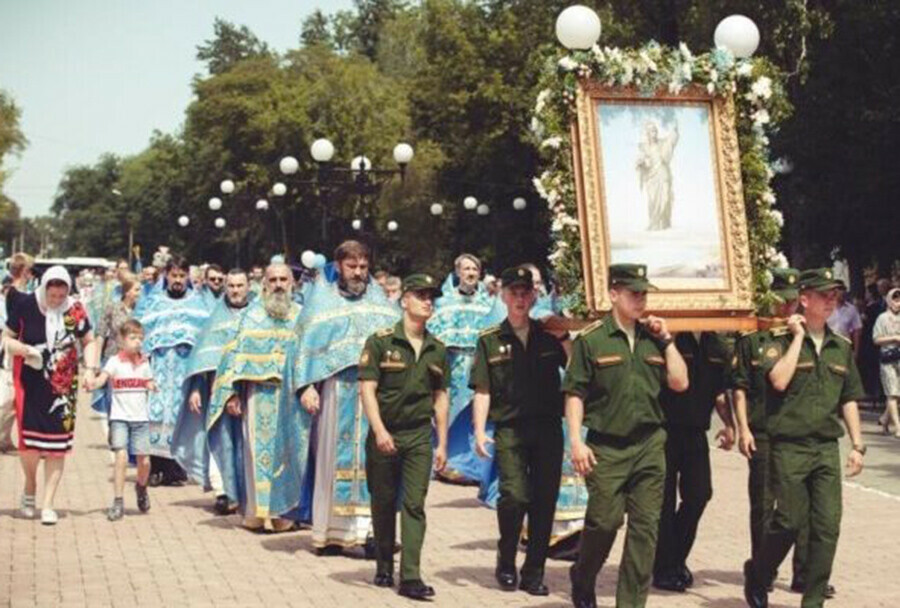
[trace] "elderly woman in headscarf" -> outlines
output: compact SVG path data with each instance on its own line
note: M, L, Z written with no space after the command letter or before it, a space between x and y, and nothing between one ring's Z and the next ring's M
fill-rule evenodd
M880 348L879 356L882 387L886 398L886 410L880 420L885 434L890 433L890 425L894 425L894 436L900 438L900 420L898 420L898 399L900 399L900 289L894 288L887 292L885 297L887 309L877 317L872 334L874 344Z
M63 472L65 457L73 446L78 386L78 343L83 346L87 362L95 360L93 335L87 313L83 306L71 297L71 278L63 266L53 266L46 271L36 292L19 300L9 314L4 332L7 348L14 359L13 370L16 399L16 413L19 431L19 453L25 476L25 487L20 506L20 516L34 519L37 469L42 458L45 462L45 481L41 514L41 522L46 525L56 524L58 517L52 504Z

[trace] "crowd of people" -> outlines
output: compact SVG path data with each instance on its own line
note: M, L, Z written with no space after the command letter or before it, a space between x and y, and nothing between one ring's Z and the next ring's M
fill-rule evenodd
M151 486L196 483L213 492L217 514L239 514L242 527L275 534L308 527L316 553L329 556L359 549L375 562L375 586L394 587L397 511L400 523L399 594L417 600L436 595L419 570L426 528L425 499L431 479L476 486L479 499L498 513L496 579L499 589L547 596L543 570L549 556L574 559L570 571L572 604L580 608L596 606L595 582L627 513L626 541L615 594L618 606L643 606L650 586L681 593L694 584L687 562L712 489L708 436L713 409L722 421L715 440L725 450L736 444L749 461L750 559L744 564L745 598L750 606L767 606L767 593L787 552L794 546L792 589L803 594L803 606L818 606L835 592L829 583L840 523L841 475L837 442L845 426L851 442L846 474L860 473L864 454L857 403L882 389L887 400L883 427L900 434L900 289L879 281L879 296L859 315L830 269L772 269L775 306L772 325L747 333L670 332L664 319L647 314L647 293L652 287L643 264L618 264L608 267L609 314L572 333L546 320L561 314L560 298L548 292L538 267L528 264L505 269L497 278L486 276L478 257L462 253L444 282L424 272L400 278L372 271L367 245L347 240L323 269L298 272L278 256L265 267L224 270L216 264L196 266L164 249L135 274L124 259L112 271L71 273L57 265L32 278L30 257L20 253L11 257L5 291L0 448L18 448L25 477L19 516L35 519L38 464L46 463L40 518L45 525L57 524L54 497L74 440L79 390L92 391L92 405L104 422L114 460L110 522L124 518L124 488L130 458L136 463L135 501L142 514L151 510ZM881 389L864 385L870 361L878 362ZM515 561L523 535L528 543L521 569ZM9 439L13 418L18 442Z

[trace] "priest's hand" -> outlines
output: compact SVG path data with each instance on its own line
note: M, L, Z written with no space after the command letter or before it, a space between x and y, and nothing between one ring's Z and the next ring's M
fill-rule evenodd
M198 415L201 413L201 396L199 390L193 390L189 396L188 403L190 410L193 414Z
M302 405L307 412L313 415L319 412L320 406L320 398L318 393L314 386L310 385L302 392L300 400Z
M229 415L236 416L242 416L242 409L240 400L237 395L234 395L228 399L225 406L226 411Z
M446 446L440 445L434 450L434 470L439 473L443 471L447 464L447 455Z
M393 439L389 432L385 430L375 434L376 446L380 453L388 455L395 454L397 450L394 444Z

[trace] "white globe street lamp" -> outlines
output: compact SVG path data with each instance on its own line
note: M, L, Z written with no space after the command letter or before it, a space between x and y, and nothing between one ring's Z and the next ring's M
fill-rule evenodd
M178 218L178 224L182 227L186 227L189 225L190 221L189 217L185 215L183 215Z
M220 189L223 194L232 194L235 189L235 185L233 181L226 179L220 183Z
M273 195L280 197L285 195L287 191L287 187L284 183L278 182L273 185L272 190Z
M435 203L430 206L430 213L434 216L440 216L443 212L443 206L439 203Z
M356 156L351 162L350 166L352 171L356 172L365 171L369 171L372 167L372 163L367 157L363 156Z
M353 219L351 223L352 228L357 231L361 229L362 225L362 221L359 219Z
M489 214L490 212L490 207L486 204L482 204L477 207L477 214L481 216L485 216Z
M315 266L315 258L316 254L310 250L305 250L301 255L301 262L306 268L311 269Z
M581 5L575 5L567 8L560 13L556 22L556 36L562 45L571 50L588 50L599 40L601 33L601 22L599 16L591 8Z
M313 142L310 147L310 153L314 161L318 163L330 162L335 152L335 149L333 145L328 139L320 138Z
M411 145L404 143L398 143L393 150L393 156L396 163L402 166L409 164L414 156L414 151Z
M226 225L226 221L224 218L218 217L220 218L216 218L214 224L216 228L223 229Z
M516 197L513 201L513 207L516 211L520 211L524 210L527 206L527 202L525 198L521 197Z
M222 200L217 197L211 197L208 203L209 209L213 211L217 211L221 209L222 205Z
M299 163L296 158L291 156L287 156L282 158L279 164L280 171L286 175L291 175L295 173L299 170Z
M737 58L750 58L758 48L760 37L760 33L755 23L748 17L736 14L727 17L720 22L715 29L714 40L716 46L727 48Z
M398 223L392 220L387 223L387 227L388 231L393 232L397 231L398 227Z
M269 206L268 200L264 199L259 199L256 203L256 209L262 211L268 210Z
M477 199L473 196L466 196L463 202L464 208L469 211L474 210L478 207L478 203Z
M314 261L314 267L318 269L324 268L327 264L326 256L320 253L316 253Z

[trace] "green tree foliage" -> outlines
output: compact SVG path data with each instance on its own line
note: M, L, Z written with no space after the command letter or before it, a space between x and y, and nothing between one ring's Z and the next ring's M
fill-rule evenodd
M894 58L900 47L900 5L889 0L865 2L835 1L833 10L834 32L829 39L816 42L810 49L811 65L806 83L795 92L795 117L784 125L777 142L779 153L790 159L794 171L780 178L782 195L785 199L793 257L801 264L822 264L834 247L850 261L854 286L862 286L863 267L875 263L884 274L900 256L896 231L900 221L900 206L897 201L900 190L900 175L895 167L900 118L897 103L900 95L900 65Z
M298 33L301 48L279 56L245 27L216 19L213 38L198 46L198 58L206 62L209 74L196 78L183 129L172 136L155 135L145 152L126 158L103 157L94 167L75 167L65 175L54 209L65 225L66 246L83 252L123 255L129 226L145 251L165 242L197 258L258 262L283 249L293 255L306 248L328 252L340 238L354 234L349 221L361 213L358 197L339 192L315 192L305 184L317 171L307 152L312 140L327 136L337 148L335 164L344 168L356 154L365 154L378 166L394 166L390 151L399 140L414 144L417 153L402 187L396 179L368 202L377 248L386 264L399 271L416 267L441 272L461 248L483 254L494 271L512 262L546 259L549 243L548 214L530 184L540 162L530 121L542 65L555 47L554 21L571 0L357 0L354 10L311 14ZM797 112L773 142L774 150L794 160L795 172L777 182L795 263L819 258L836 246L856 260L897 257L883 231L897 225L891 198L898 175L889 165L895 140L897 63L889 59L896 45L897 5L889 0L583 0L598 11L604 24L601 45L635 47L651 39L672 45L682 40L698 52L710 48L717 21L731 13L743 13L755 20L763 34L759 52L790 77L790 92ZM492 208L486 218L462 211L461 200L471 194ZM284 155L296 156L302 168L294 179L284 179L277 167ZM236 181L237 193L222 196L217 186L224 177ZM210 196L221 196L226 206L217 214L206 207ZM291 187L281 200L268 191L277 180ZM513 213L510 201L520 195L529 201L525 212ZM263 196L269 200L269 213L256 212L253 202ZM214 230L211 223L219 214L229 222L227 231ZM398 221L401 230L391 236L383 227L389 218ZM174 220L182 214L192 217L189 229L179 229ZM432 203L441 203L445 212L437 219L428 212Z
M238 27L220 18L216 18L214 25L214 38L206 41L197 47L196 59L206 62L209 73L213 75L224 73L243 60L268 56L272 54L267 44L261 41L245 26Z
M12 97L4 91L0 89L0 243L3 243L7 253L11 253L10 248L13 238L20 233L20 211L18 205L3 193L3 187L9 173L4 167L6 159L11 155L18 155L24 150L28 143L20 127L21 110L15 103Z

